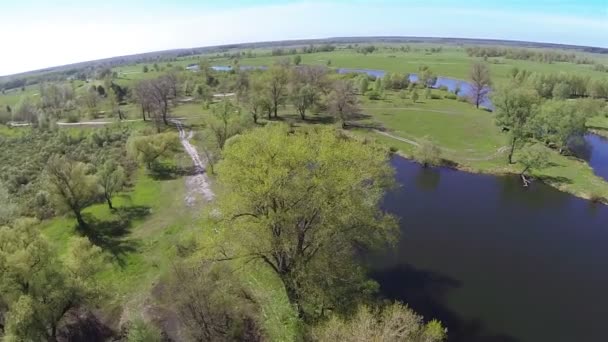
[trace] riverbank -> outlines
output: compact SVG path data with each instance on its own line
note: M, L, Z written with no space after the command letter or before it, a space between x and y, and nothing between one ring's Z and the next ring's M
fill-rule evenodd
M415 144L422 139L428 139L441 148L443 158L447 160L451 167L465 172L499 175L519 175L524 167L517 163L520 151L516 150L514 157L515 165L507 162L506 147L508 143L508 135L496 127L493 113L474 108L470 104L448 99L426 99L414 103L409 99L402 99L395 93L387 92L384 100L372 101L362 97L361 101L366 115L365 122L381 129L380 133L373 130L357 129L356 134L375 140L411 160L416 148ZM546 151L549 158L549 166L543 169L532 171L532 177L560 190L588 200L608 199L608 182L596 175L587 162L575 157L561 155L556 151L546 147ZM434 89L433 94L440 95L445 93ZM592 121L604 121L601 117Z
M532 178L557 189L583 199L608 204L608 183L600 177L595 175L591 167L585 162L573 157L561 156L547 148L550 158L550 168L532 172ZM506 152L498 155L492 160L474 165L464 162L443 157L444 163L437 166L449 168L468 173L502 176L508 175L519 176L522 168L516 164L506 164ZM412 161L416 161L414 149L410 147L405 149L401 148L395 149L395 145L405 144L401 140L388 143L382 139L376 139L388 148L393 150L395 154ZM501 161L505 162L501 166ZM514 157L517 158L517 152Z

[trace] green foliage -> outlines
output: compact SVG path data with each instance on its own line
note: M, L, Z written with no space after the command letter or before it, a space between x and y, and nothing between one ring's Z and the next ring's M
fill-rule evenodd
M524 175L528 172L532 170L539 170L548 166L548 157L547 152L542 146L538 145L534 145L525 148L519 158L519 163L523 165L524 169L521 171L521 175Z
M496 108L496 122L499 127L503 127L508 129L511 136L511 145L510 152L508 156L509 163L512 163L512 157L517 144L523 143L532 131L531 123L539 108L540 100L535 90L523 88L519 85L513 83L502 89L497 90L492 97L492 101Z
M127 342L162 342L164 341L161 330L152 324L139 319L134 321L130 323L127 334L126 339Z
M219 149L223 149L226 142L229 138L241 132L247 125L247 121L241 112L239 107L237 107L231 100L223 100L223 101L213 106L212 110L212 114L205 119L205 123L208 130L214 135Z
M290 97L293 104L296 108L303 121L305 119L306 111L315 105L318 96L316 89L312 85L308 84L297 84L293 86L292 93Z
M10 222L14 219L17 214L17 210L18 208L8 191L6 187L3 182L0 182L0 226L4 225Z
M127 142L129 154L145 165L148 170L152 170L154 165L159 157L165 157L178 150L180 146L179 138L176 133L170 132L151 135L132 135Z
M419 67L418 76L418 82L421 86L426 88L431 87L436 83L437 77L430 68L430 67L426 65L423 65Z
M0 155L0 178L3 182L15 205L19 208L22 215L31 217L46 218L52 216L54 212L47 189L49 185L45 183L44 170L51 156L57 154L66 154L69 159L89 164L97 164L109 159L115 160L123 166L130 175L132 171L132 164L126 157L125 143L130 133L130 128L121 126L75 131L67 129L55 131L26 130L22 128L22 134L0 140L0 147L3 151Z
M412 93L411 94L411 98L413 103L416 103L418 101L419 97L419 95L417 89L413 89Z
M226 264L201 263L196 257L191 261L185 261L174 266L169 278L166 291L162 294L164 300L174 309L185 328L185 332L190 341L225 341L260 340L262 333L258 326L260 315L258 306L249 290L241 284L232 271Z
M348 120L352 118L354 115L359 113L360 109L359 104L352 82L347 80L337 80L334 84L334 88L330 94L328 100L329 111L335 118L341 122L343 129L346 125Z
M295 57L294 55L293 61L294 65L299 66L302 60L302 59L300 55L296 55Z
M369 91L367 94L368 99L376 101L382 99L382 95L376 91L374 89L373 91Z
M99 184L101 189L101 192L106 200L109 208L113 209L112 203L111 199L114 194L122 189L125 181L125 172L122 167L112 160L108 160L102 166L98 173Z
M270 125L242 135L226 146L222 160L218 165L218 182L225 192L218 201L222 239L221 249L239 254L242 248L245 254L262 261L280 277L290 300L303 314L314 315L329 306L340 312L348 310L354 301L374 289L365 278L365 271L354 261L355 246L377 247L394 240L396 231L393 218L379 211L377 206L392 178L386 155L376 148L346 138L329 129L314 127L292 133L284 125Z
M445 340L447 336L446 329L442 327L439 321L433 320L424 325L423 318L406 306L396 303L382 309L372 308L365 306L360 307L356 314L349 320L334 316L328 321L313 329L314 340L321 342L342 341L346 342L369 341L398 342L440 342Z
M71 242L66 260L62 262L55 252L40 234L34 222L30 220L16 221L14 227L0 227L0 302L7 306L6 319L5 339L11 341L33 340L38 341L55 340L59 324L68 311L76 307L97 304L104 296L105 292L92 277L104 267L100 249L91 245L86 238L74 238Z
M531 124L533 127L533 132L536 138L555 145L560 151L564 151L568 149L568 143L575 137L580 137L586 133L586 125L587 119L597 113L583 105L583 102L576 102L560 100L549 100L542 104L540 110L534 118Z
M48 161L46 169L46 181L51 198L57 209L64 211L71 211L75 216L81 229L85 228L86 224L83 219L81 213L83 209L95 202L99 193L98 190L98 180L96 176L91 174L91 167L84 163L72 160L64 156L54 155Z
M369 77L366 75L364 75L359 77L359 81L358 85L359 93L363 95L368 91L369 85Z
M415 159L423 165L424 167L440 165L441 163L441 149L436 145L428 137L424 137L426 138L420 140L419 144L416 149L415 155Z
M570 88L568 84L564 82L559 82L561 83L556 84L552 91L552 95L554 99L563 100L568 99L570 96L571 92Z

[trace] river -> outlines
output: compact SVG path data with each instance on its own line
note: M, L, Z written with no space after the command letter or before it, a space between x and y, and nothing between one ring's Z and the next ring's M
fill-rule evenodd
M443 168L427 169L397 156L392 161L400 187L385 196L383 207L400 218L402 236L395 251L372 258L372 276L381 284L381 293L384 297L404 301L426 317L440 319L447 327L450 342L605 341L605 319L608 315L608 224L608 207L583 200L536 182L527 190L516 177L503 177L467 173Z

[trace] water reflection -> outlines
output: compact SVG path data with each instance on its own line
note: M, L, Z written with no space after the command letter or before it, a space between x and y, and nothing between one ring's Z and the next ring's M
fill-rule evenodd
M441 178L441 174L438 169L432 168L427 168L421 167L416 177L416 184L419 189L429 191L435 190L438 186Z
M386 298L404 300L425 316L439 318L448 326L450 342L491 341L604 341L604 318L608 315L608 271L608 207L591 203L558 191L539 182L534 182L530 189L524 189L517 177L500 177L467 173L441 168L425 170L417 164L396 156L392 161L399 187L385 197L382 207L400 218L401 237L396 250L370 257L374 278L380 283L381 294Z

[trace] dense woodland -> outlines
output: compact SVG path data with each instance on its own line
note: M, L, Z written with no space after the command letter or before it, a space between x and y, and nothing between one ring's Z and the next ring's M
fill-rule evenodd
M261 341L270 339L264 323L263 303L237 274L239 268L257 265L268 271L280 285L297 321L298 339L316 341L356 341L360 340L428 342L445 340L449 331L432 317L421 317L404 303L389 303L378 297L378 285L369 278L363 254L393 246L398 238L396 218L378 209L382 197L394 186L393 172L388 163L390 152L385 146L351 133L365 127L361 100L382 101L390 93L412 102L437 98L467 102L479 108L490 97L495 108L495 122L509 137L508 163L515 163L514 153L520 152L521 177L527 186L530 173L547 165L543 146L567 155L572 145L585 134L587 119L604 114L608 97L608 78L594 80L577 74L531 72L513 68L508 83L495 86L487 63L479 58L470 65L471 94L432 89L438 76L429 66L420 65L416 83L405 73L388 73L383 79L355 73L342 75L325 66L302 65L299 54L334 51L330 44L293 49L274 48L269 54L283 57L265 70L240 70L237 57L230 72L213 71L209 60L201 58L198 72L162 63L150 65L160 76L125 85L112 69L102 68L83 76L84 81L48 80L39 84L39 96L24 96L15 107L0 108L0 120L14 135L0 136L0 334L7 341L65 341L84 332L86 324L95 326L94 338L111 337L126 341L164 341L170 337L153 322L135 319L120 326L104 327L93 311L119 301L108 282L101 282L114 246L104 238L105 224L87 214L86 208L100 202L119 217L108 225L120 226L133 209L112 204L116 198L133 188L139 177L148 176L154 179L192 174L192 170L175 161L183 154L173 112L182 100L199 106L207 112L196 134L199 151L218 191L216 199L199 209L203 214L205 229L177 247L172 267L160 276L159 295L177 318L186 341ZM581 62L575 54L539 53L516 49L470 48L469 55L539 60L545 62ZM59 249L39 230L39 222L63 216L75 217L76 233L65 248ZM430 140L421 141L414 156L425 167L446 162L440 148ZM118 123L95 129L62 127L59 123L107 119ZM281 113L287 106L297 113L297 121L284 120ZM356 46L357 53L374 54L375 46ZM136 115L126 116L127 107L136 108Z

